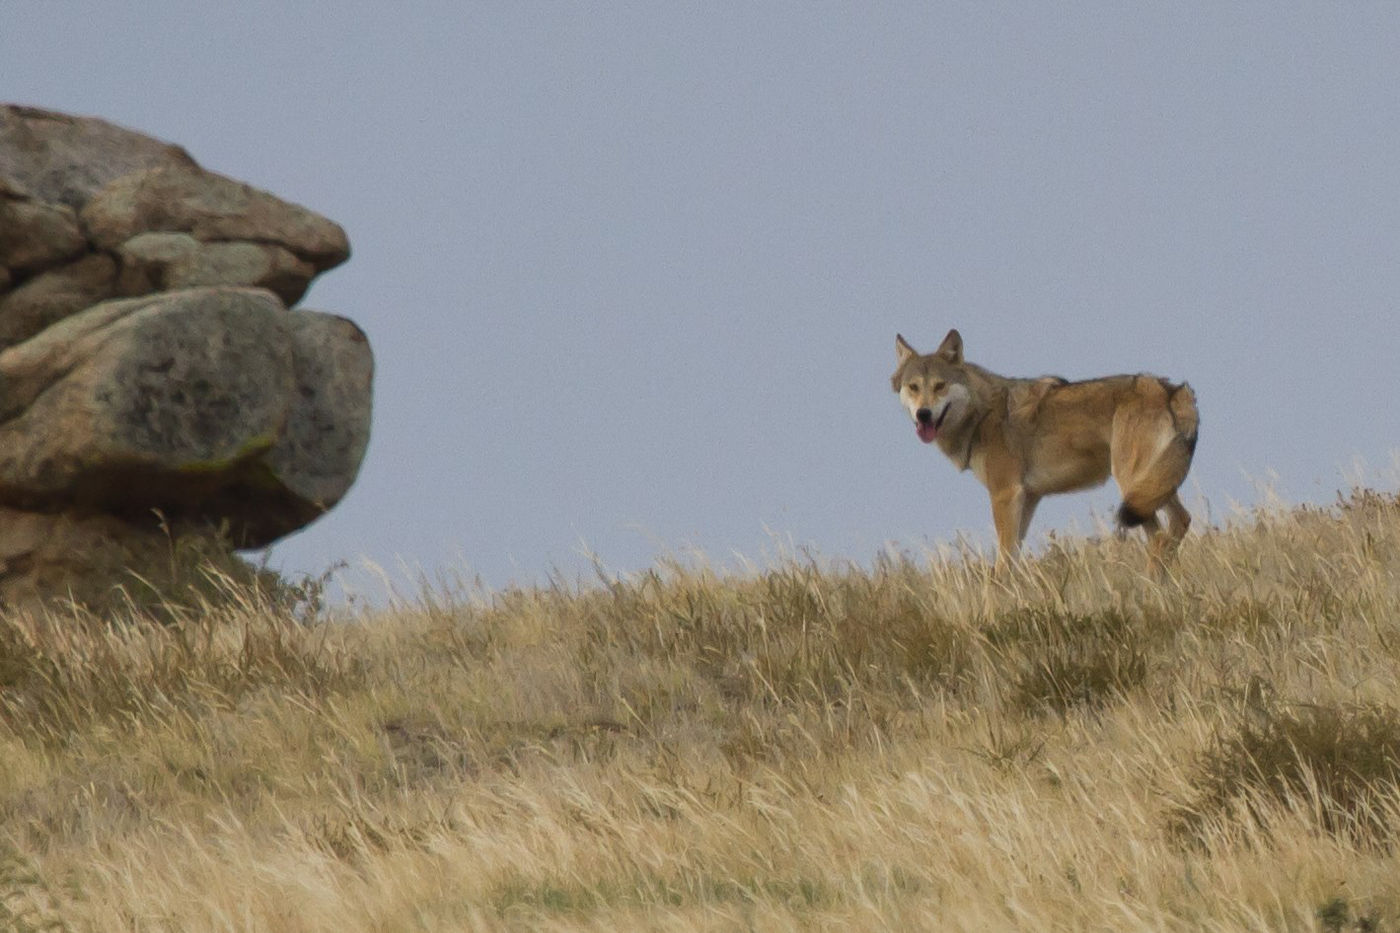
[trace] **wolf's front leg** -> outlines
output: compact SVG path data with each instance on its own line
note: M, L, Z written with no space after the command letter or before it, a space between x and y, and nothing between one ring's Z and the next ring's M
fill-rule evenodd
M1024 487L1019 485L991 492L991 502L994 522L998 539L998 553L995 570L1001 571L1007 568L1017 555L1029 520L1028 508L1033 509L1034 505L1029 503Z

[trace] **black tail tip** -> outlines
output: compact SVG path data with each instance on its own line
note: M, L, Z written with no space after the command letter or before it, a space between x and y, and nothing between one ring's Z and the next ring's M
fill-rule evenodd
M1125 528L1133 528L1142 525L1150 516L1144 515L1134 510L1128 503L1124 502L1120 506L1117 512L1116 517L1118 524Z

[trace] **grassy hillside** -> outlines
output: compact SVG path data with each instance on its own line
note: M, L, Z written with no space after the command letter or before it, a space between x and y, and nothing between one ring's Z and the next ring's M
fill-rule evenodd
M1171 583L1142 577L1142 541L1058 541L1009 579L998 580L975 558L887 560L870 573L795 562L740 579L675 566L600 585L462 596L439 592L351 624L307 622L253 594L164 623L79 617L0 620L0 929L366 931L474 929L1400 930L1400 501L1362 491L1329 508L1264 513L1189 537Z

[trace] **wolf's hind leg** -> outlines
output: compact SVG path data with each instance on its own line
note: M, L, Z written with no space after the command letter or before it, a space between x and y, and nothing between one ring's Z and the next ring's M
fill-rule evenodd
M1180 544L1190 526L1190 516L1175 492L1162 504L1167 513L1167 526L1163 528L1155 515L1151 518L1142 522L1142 526L1149 536L1149 557L1148 564L1149 572L1161 577L1173 562Z
M1169 539L1168 549L1174 552L1186 535L1191 524L1191 516L1182 503L1177 492L1173 492L1163 505L1168 514L1168 525L1166 533Z
M1166 540L1167 536L1155 512L1145 515L1136 515L1134 524L1142 528L1145 534L1148 546L1147 551L1146 571L1150 574L1156 576L1161 576L1165 566Z

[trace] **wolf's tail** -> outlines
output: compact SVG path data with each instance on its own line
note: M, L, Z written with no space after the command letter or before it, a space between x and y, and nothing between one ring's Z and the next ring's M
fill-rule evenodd
M1193 390L1186 382L1175 386L1166 385L1168 392L1167 407L1172 416L1174 425L1181 440L1185 443L1190 454L1194 456L1199 424L1199 415Z
M1123 502L1117 510L1116 517L1117 524L1122 528L1134 528L1140 526L1152 516L1141 514L1132 508L1127 502Z

